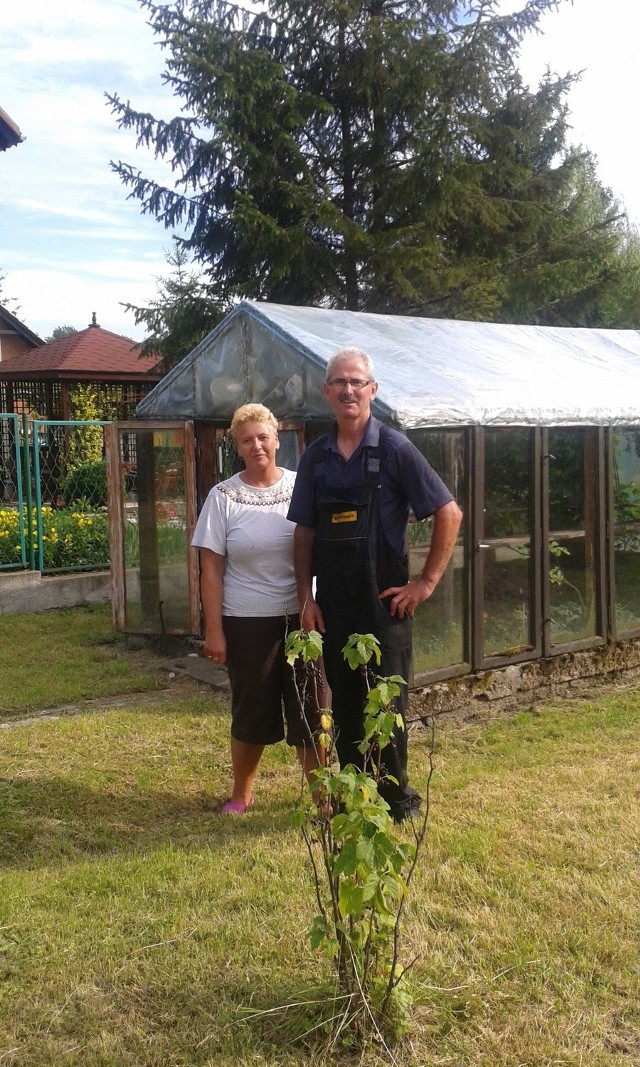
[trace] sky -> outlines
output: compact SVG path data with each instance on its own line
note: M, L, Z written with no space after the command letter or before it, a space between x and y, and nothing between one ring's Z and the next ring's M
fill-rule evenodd
M180 106L160 80L164 58L137 0L22 0L3 9L0 43L0 105L21 129L25 142L0 154L0 270L5 276L3 295L17 301L21 320L44 339L60 324L85 328L95 313L100 326L140 341L145 334L122 303L144 305L157 294L158 280L171 272L165 258L171 249L171 234L151 216L143 216L110 168L109 161L121 159L154 176L162 173L150 153L135 148L135 133L118 129L104 94L113 91L137 108L168 119ZM560 9L543 16L540 34L529 34L521 52L521 69L526 81L535 84L547 65L557 74L582 71L582 78L570 92L570 142L588 147L597 156L599 176L626 208L633 223L640 223L639 151L632 114L636 97L637 43L640 38L640 3L636 0L561 0ZM522 5L499 0L506 10Z

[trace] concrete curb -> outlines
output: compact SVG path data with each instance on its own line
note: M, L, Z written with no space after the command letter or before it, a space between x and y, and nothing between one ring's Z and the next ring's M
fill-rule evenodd
M0 614L37 613L59 608L66 608L89 604L111 602L111 579L109 571L91 572L68 575L58 575L44 576L39 572L22 571L18 572L0 572Z

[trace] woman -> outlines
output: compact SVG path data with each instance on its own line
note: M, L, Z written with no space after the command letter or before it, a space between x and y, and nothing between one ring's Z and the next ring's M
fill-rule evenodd
M292 671L283 656L286 631L298 628L296 584L293 569L293 524L286 519L296 473L276 466L276 453L279 446L276 417L261 404L245 404L236 411L229 430L246 469L212 488L199 516L192 544L200 549L201 593L205 625L204 654L215 663L228 665L232 699L231 751L234 780L232 796L221 808L220 814L244 814L254 803L252 787L264 746L284 739L282 708L284 703L287 743L296 747L297 756L308 778L319 763L312 733L317 723L303 720Z

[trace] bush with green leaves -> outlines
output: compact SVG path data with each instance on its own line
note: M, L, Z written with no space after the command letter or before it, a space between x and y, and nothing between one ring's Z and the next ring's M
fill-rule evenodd
M47 571L109 568L109 526L106 511L96 511L91 513L78 509L56 509L46 506L42 508L42 537L43 569ZM17 508L1 508L0 513L0 566L19 565L21 560L21 543L20 514ZM35 513L31 514L30 530L27 509L23 509L22 528L31 542L37 558L39 552L38 527Z
M84 510L90 510L106 506L107 491L106 464L105 460L96 460L77 467L70 472L63 485L63 493L66 506L82 504Z
M314 740L322 766L315 772L316 784L312 806L300 808L298 819L312 864L318 912L309 930L312 947L322 950L335 964L339 987L329 1010L332 1040L362 1047L369 1040L387 1043L407 1031L412 1000L405 967L399 963L399 940L402 916L419 849L426 832L429 806L420 822L411 821L412 840L393 822L388 805L378 790L384 776L381 755L397 726L405 726L393 703L405 682L400 676L377 677L369 667L371 660L380 663L380 644L373 635L352 634L342 652L351 668L362 673L366 692L363 739L359 747L363 755L363 770L350 765L338 769L333 760L333 727L330 709L320 706L317 661L322 651L322 636L315 631L296 630L287 636L286 653L290 665L300 660L305 668L304 683L298 683L301 708L314 703L319 710L320 729Z
M86 499L81 499L75 507L61 509L45 506L41 509L42 529L43 569L48 570L101 569L109 567L109 524L106 509L91 508ZM22 529L18 507L1 507L0 512L0 567L16 567L21 565L21 537L23 532L29 546L29 537L37 557L39 553L38 529L36 513L32 511L30 526L27 508L22 509ZM158 561L162 566L184 563L187 549L185 526L180 517L157 524L157 543ZM138 567L140 559L140 540L137 522L127 521L125 525L124 547L127 566Z

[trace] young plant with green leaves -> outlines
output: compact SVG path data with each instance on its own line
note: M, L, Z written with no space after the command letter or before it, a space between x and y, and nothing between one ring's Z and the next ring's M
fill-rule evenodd
M376 677L370 663L380 664L380 644L373 635L352 634L342 652L350 667L362 673L365 692L363 740L358 747L363 755L363 770L351 765L337 768L334 762L331 709L320 707L320 733L316 741L327 753L326 763L316 771L320 806L300 809L298 817L312 864L318 910L310 930L311 947L323 950L335 963L338 979L338 990L331 1015L332 1044L342 1041L362 1045L371 1038L387 1042L407 1031L412 1000L405 968L399 962L399 939L402 916L421 841L426 831L429 804L419 826L412 822L414 840L410 842L392 820L389 806L378 790L385 775L381 755L397 726L405 726L393 703L405 682L400 676ZM292 665L299 659L306 668L299 696L302 709L319 696L317 662L322 652L322 637L316 632L297 631L287 636L286 655Z

